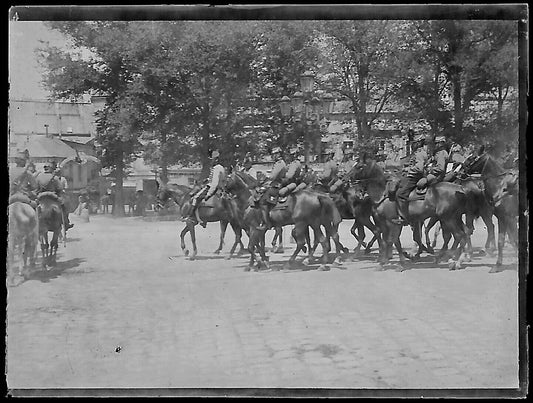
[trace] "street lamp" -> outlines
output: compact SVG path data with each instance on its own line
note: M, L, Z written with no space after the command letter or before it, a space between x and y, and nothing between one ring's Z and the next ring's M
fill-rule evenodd
M323 95L314 91L314 74L310 71L305 71L300 78L300 83L301 91L297 91L290 99L288 96L283 96L280 101L280 108L282 116L286 118L291 118L297 124L301 123L304 133L305 161L306 166L309 162L310 145L309 130L309 126L320 120L321 116L326 115L330 112L330 108L333 101L333 96L328 93Z

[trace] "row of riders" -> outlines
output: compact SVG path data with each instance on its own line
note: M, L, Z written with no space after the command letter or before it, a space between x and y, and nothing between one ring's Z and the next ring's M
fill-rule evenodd
M9 168L9 248L11 264L16 257L18 251L22 257L23 263L23 269L27 268L28 258L31 266L35 265L35 250L40 240L43 256L43 267L54 260L58 246L59 238L62 231L64 242L66 238L66 232L75 225L69 222L68 212L65 203L63 179L59 169L54 170L53 163L44 163L43 172L36 172L26 153L19 152L14 156L15 166ZM53 233L52 240L48 242L48 231ZM19 269L19 275L24 270Z
M377 241L380 247L380 261L383 265L391 256L393 243L398 250L403 268L404 256L412 257L403 251L399 239L403 225L411 225L414 239L419 248L415 258L423 252L433 252L430 246L423 244L421 234L422 224L429 219L427 229L439 221L443 232L444 245L437 259L441 259L447 254L449 241L454 237L452 249L455 253L451 268L460 268L465 260L471 252L470 236L473 231L473 221L479 217L483 218L489 232L485 248L495 248L493 214L498 219L499 229L497 265L501 265L503 244L507 233L512 244L517 246L516 219L518 212L516 169L504 169L483 147L468 155L462 155L460 146L455 144L448 148L444 136L437 137L431 153L423 135L413 140L411 155L402 172L386 172L371 158L365 154L357 156L347 152L343 163L337 164L331 151L322 172L314 172L301 164L299 148L290 148L288 164L283 158L282 150L277 146L271 151L274 164L269 176L259 179L248 157L241 168L227 172L216 149L211 155L212 165L209 177L200 189L191 189L174 185L160 185L158 193L158 206L162 208L170 197L179 205L186 224L181 234L181 246L185 254L190 254L184 243L185 233L190 232L193 243L193 259L197 254L194 226L199 223L205 228L206 222L221 221L220 245L216 252L220 252L228 222L235 231L236 237L230 257L239 243L242 249L241 235L244 228L249 237L250 269L256 261L269 266L265 251L265 232L270 229L276 229L276 237L281 235L281 226L294 225L292 232L297 246L288 263L293 263L298 253L308 250L310 260L319 242L322 246L323 252L321 268L326 268L331 238L335 243L337 255L346 249L339 240L337 230L341 219L355 219L351 231L358 242L357 250L364 244L364 227L369 228L375 237L368 246ZM315 237L314 245L310 243L309 229L313 230Z

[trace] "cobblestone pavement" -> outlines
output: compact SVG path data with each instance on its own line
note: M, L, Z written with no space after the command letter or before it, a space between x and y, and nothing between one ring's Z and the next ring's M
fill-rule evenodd
M376 271L375 254L320 271L309 268L263 272L244 272L248 257L226 260L224 255L212 255L218 240L218 224L209 224L206 230L197 226L199 253L197 261L186 260L178 249L177 237L181 222L148 222L133 218L118 219L92 215L90 224L76 221L66 248L60 247L57 268L45 273L39 272L20 285L9 289L7 317L7 379L9 388L242 387L407 388L518 388L517 254L507 245L505 271L489 274L496 257L476 257L465 270L449 271L445 264L437 266L426 258L405 272ZM349 223L341 223L341 239L351 247L356 244L349 236ZM294 246L289 243L285 254L271 254L271 262L280 266ZM485 231L477 229L473 246L484 244ZM226 236L226 254L232 241L231 229ZM406 229L404 245L413 245Z

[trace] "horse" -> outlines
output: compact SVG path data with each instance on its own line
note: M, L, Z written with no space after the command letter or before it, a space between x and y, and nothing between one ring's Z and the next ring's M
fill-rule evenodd
M25 276L28 268L28 258L32 269L35 265L37 245L39 241L39 224L36 212L29 204L19 201L15 201L8 206L9 213L8 217L9 223L7 259L7 279L8 285L15 285L14 279L16 274L20 276ZM14 273L16 265L18 268L17 273ZM22 261L22 269L19 263Z
M454 259L449 268L453 270L461 268L464 260L463 252L467 241L467 234L465 230L465 225L462 220L462 215L467 212L467 201L464 188L458 184L447 182L439 182L428 187L425 195L418 195L415 188L409 196L408 217L406 217L411 224L413 231L413 237L419 248L417 254L412 258L418 258L422 250L425 250L424 246L421 239L421 228L424 221L428 218L435 217L440 221L443 232L447 236L453 234L455 241L451 251L455 251ZM394 177L387 182L386 192L389 196L394 195L399 186L399 179ZM436 259L437 264L448 252L447 244L446 242Z
M372 245L377 239L379 243L379 229L374 222L371 221L373 211L372 206L381 200L387 183L387 177L381 166L375 160L368 158L365 153L361 160L352 169L348 174L349 178L344 191L344 197L347 201L354 219L354 225L351 230L353 236L358 240L358 244L353 252L358 252L362 246L365 246L365 253L369 253ZM364 228L366 227L374 234L372 239L366 246L364 242L365 234ZM360 187L368 194L368 197L362 198L358 197ZM356 235L356 229L359 235Z
M230 199L227 195L218 191L207 201L202 201L197 208L197 213L200 218L207 222L220 222L220 226L221 230L219 247L213 253L219 254L223 246L225 233L228 223L229 223L234 231L236 237L228 258L232 257L238 244L240 247L239 255L244 250L244 246L241 241L242 233L242 218L239 217L235 200ZM188 216L192 208L191 201L191 193L193 189L189 188L185 191L177 185L158 185L158 190L156 198L157 204L157 208L160 209L170 200L174 201L179 208L182 219L184 219L186 225L180 234L181 248L185 255L194 260L197 254L195 227L197 223L189 219L184 218ZM185 243L185 234L190 233L193 248L192 255Z
M327 271L328 256L331 246L329 242L330 238L334 239L336 250L335 258L343 247L340 243L337 230L341 219L340 215L333 201L328 195L304 189L288 195L284 202L279 202L269 210L269 217L275 227L294 224L292 234L297 244L296 249L289 259L288 265L292 266L299 252L308 250L309 254L308 259L312 261L314 248L309 247L309 227L314 231L315 239L315 245L321 244L323 252L322 263L319 269ZM240 188L240 194L237 199L250 201L251 189L257 186L257 182L247 177L243 173L237 172L228 179L227 188L235 194L239 194L236 188ZM268 197L270 193L266 192L261 197ZM325 228L325 235L320 228Z
M60 233L62 232L64 245L66 246L66 231L63 222L63 215L58 196L52 192L43 192L38 195L38 200L39 204L37 209L39 225L39 237L41 245L41 249L43 256L42 265L44 269L48 264L53 265L56 261L56 257L58 246L58 241ZM53 233L50 244L48 238L48 231Z
M503 248L507 234L513 246L518 247L517 223L518 209L518 199L517 176L513 169L504 169L489 153L484 153L478 156L471 156L464 161L464 172L470 175L475 174L479 174L483 183L483 190L488 202L494 208L493 213L496 217L498 222L498 254L496 264L496 271L502 266L503 258Z

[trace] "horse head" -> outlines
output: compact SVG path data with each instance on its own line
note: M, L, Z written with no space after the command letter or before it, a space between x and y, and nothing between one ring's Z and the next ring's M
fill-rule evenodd
M493 198L495 206L499 206L504 198L508 196L517 196L518 192L518 179L517 175L513 173L509 173L504 176L500 183L500 185Z
M503 167L492 156L486 152L481 153L483 154L477 155L471 155L467 156L463 164L464 169L467 174L479 174L485 176L501 175L504 171Z

